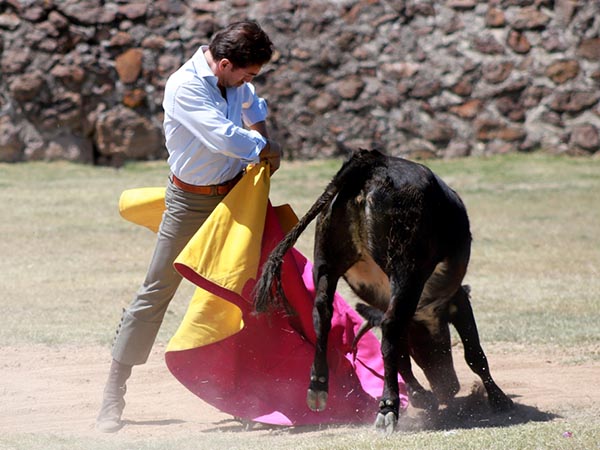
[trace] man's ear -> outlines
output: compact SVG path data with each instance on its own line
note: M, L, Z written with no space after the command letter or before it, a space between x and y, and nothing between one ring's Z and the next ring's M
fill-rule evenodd
M220 60L219 59L218 66L221 71L226 70L229 66L233 66L232 65L231 61L226 58L224 58Z

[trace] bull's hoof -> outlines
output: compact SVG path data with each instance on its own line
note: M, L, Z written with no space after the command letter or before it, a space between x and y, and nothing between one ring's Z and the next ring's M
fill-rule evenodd
M325 391L316 391L308 388L307 395L307 404L309 408L313 411L317 412L321 412L325 410L327 402L328 397L328 393Z
M437 399L433 393L426 390L420 391L414 391L408 395L412 406L419 409L423 409L430 412L438 410L439 404Z
M376 430L385 434L385 435L389 435L393 433L397 424L398 420L397 415L392 411L386 412L379 412L376 417L375 426Z
M491 409L496 413L500 413L509 411L513 409L514 405L513 401L503 393L501 395L497 395L488 399Z
M449 404L453 400L460 389L460 385L457 379L453 377L452 381L448 381L436 384L431 383L432 387L432 391L435 397L440 404Z
M512 409L514 405L511 399L492 381L486 385L485 383L484 385L487 392L488 400L489 405L493 412L498 413L506 412Z

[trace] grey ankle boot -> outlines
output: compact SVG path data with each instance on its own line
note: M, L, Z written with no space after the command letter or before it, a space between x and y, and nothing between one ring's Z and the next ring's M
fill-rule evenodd
M118 431L123 425L121 421L121 416L125 406L125 402L124 398L126 391L126 382L131 374L132 366L124 365L113 359L111 366L107 382L104 390L103 399L99 414L96 421L96 428L98 431L110 433Z

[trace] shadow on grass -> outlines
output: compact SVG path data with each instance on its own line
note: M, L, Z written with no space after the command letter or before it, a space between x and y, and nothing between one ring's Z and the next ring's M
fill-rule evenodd
M455 398L451 403L434 412L428 412L411 408L400 418L395 432L443 431L478 428L506 427L533 422L547 422L562 417L556 414L543 411L535 407L522 404L515 402L514 408L507 412L497 413L493 412L488 405L487 398L480 390L475 389L469 395ZM228 419L217 423L215 427L205 431L206 433L219 432L265 431L266 430L291 434L297 434L341 428L356 427L356 425L323 425L290 427L269 425L237 419Z

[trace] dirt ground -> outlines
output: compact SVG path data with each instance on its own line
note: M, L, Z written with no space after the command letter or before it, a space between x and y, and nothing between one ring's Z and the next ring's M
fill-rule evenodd
M24 348L0 347L0 436L10 433L42 433L80 437L98 434L94 429L94 420L101 401L101 394L108 367L108 350L100 347L53 348L44 346L32 346ZM404 427L448 429L456 426L465 428L496 420L507 422L523 423L531 420L542 421L565 416L565 412L597 409L600 402L600 364L568 365L529 353L520 353L516 355L488 353L493 375L497 382L518 405L513 414L496 419L484 408L477 409L473 399L480 398L471 392L475 377L455 355L455 365L463 387L454 406L438 416L435 423L418 421L419 413L411 409L403 419ZM156 346L147 365L135 368L128 386L127 405L124 415L125 425L119 432L120 437L133 439L184 435L201 431L221 431L242 430L242 425L232 420L231 416L221 413L189 392L168 372L163 359L164 347Z

